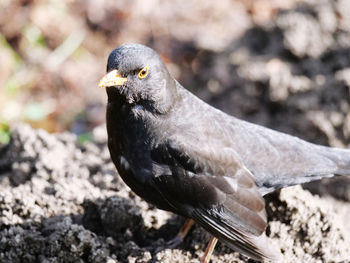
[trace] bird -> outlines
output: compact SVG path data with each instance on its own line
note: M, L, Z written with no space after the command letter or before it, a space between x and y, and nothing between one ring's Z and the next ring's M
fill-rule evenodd
M181 240L193 223L197 223L213 236L201 262L208 262L217 240L244 255L258 261L270 260L275 261L281 259L282 255L281 251L271 244L265 234L267 219L264 196L278 189L337 175L350 175L350 150L317 145L293 136L242 120L227 114L201 100L185 88L171 76L160 56L152 48L139 44L130 43L119 46L110 53L107 64L107 72L97 85L106 89L108 100L106 110L106 122L109 152L118 172L126 184L138 195L160 209L170 211L189 219L188 223L180 235Z

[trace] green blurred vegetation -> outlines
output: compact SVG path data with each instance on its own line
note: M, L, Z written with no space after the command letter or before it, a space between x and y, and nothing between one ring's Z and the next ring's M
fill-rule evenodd
M10 138L10 132L9 125L5 124L1 124L0 122L0 144L5 144L9 142Z

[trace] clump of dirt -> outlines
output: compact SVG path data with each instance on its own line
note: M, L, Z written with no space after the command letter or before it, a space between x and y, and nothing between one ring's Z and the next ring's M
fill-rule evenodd
M267 231L270 237L275 240L282 250L286 259L290 262L340 262L349 260L350 250L349 244L350 240L350 229L349 224L346 218L350 208L349 204L345 205L342 202L333 200L330 198L321 198L318 196L314 196L309 192L304 190L299 186L282 189L280 193L268 198L274 198L268 207L269 219L269 226Z
M173 237L183 222L182 218L157 209L139 198L122 182L110 160L104 135L96 142L89 142L83 145L78 144L75 136L68 133L51 135L42 130L35 130L26 125L18 125L12 129L10 143L1 148L0 167L0 262L35 262L39 261L54 262L197 262L203 254L210 236L197 225L177 249L168 249L165 242ZM283 262L317 262L342 261L347 260L350 253L350 231L346 221L346 215L350 210L350 205L327 197L321 198L313 195L299 187L291 187L268 197L269 226L266 233L271 239L271 243L279 246L285 257ZM213 255L213 262L247 262L246 258L220 244Z

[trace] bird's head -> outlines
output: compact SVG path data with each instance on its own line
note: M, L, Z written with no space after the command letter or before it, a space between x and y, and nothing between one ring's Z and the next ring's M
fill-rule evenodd
M140 44L125 44L112 51L108 58L107 73L101 80L98 85L100 87L106 87L109 102L116 100L121 100L125 103L132 105L141 105L149 110L162 113L168 110L174 101L176 90L176 85L175 80L171 77L159 55L152 49Z

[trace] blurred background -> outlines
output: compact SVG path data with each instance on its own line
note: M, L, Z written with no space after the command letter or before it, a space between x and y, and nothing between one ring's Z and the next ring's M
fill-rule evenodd
M350 103L349 96L350 74L350 0L310 0L306 1L292 0L224 0L215 2L208 0L179 1L99 0L0 0L0 142L5 143L9 140L9 124L17 122L27 122L36 128L42 128L50 132L72 131L82 141L93 139L92 129L104 124L106 98L105 91L97 88L98 80L104 75L108 54L116 47L127 42L138 42L154 48L162 57L171 73L188 89L211 104L229 113L241 118L299 136L310 141L327 145L346 147L350 141Z

